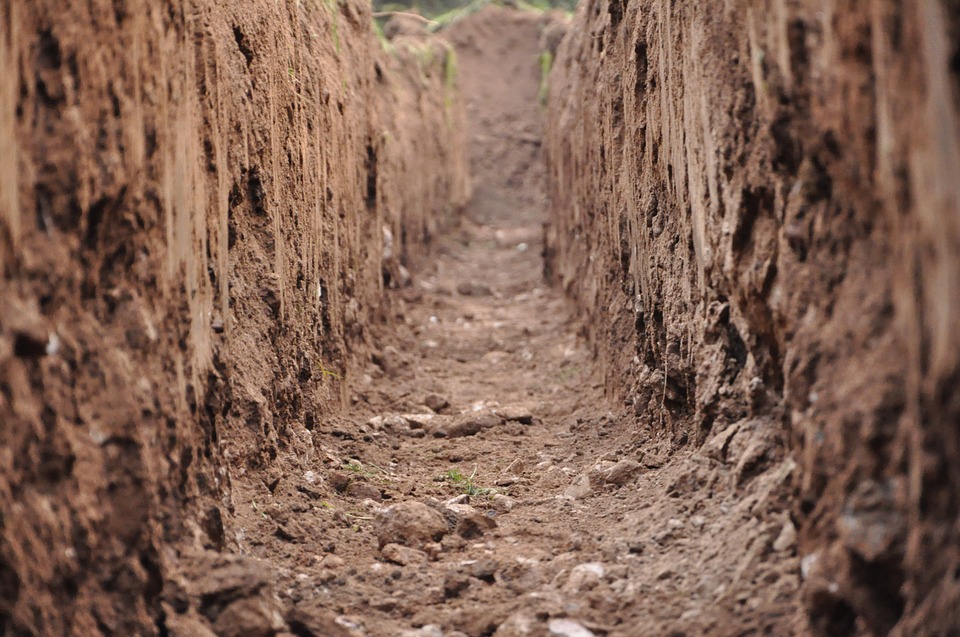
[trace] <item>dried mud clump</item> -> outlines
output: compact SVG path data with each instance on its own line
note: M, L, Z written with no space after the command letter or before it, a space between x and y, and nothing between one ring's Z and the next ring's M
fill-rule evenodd
M589 315L599 359L607 362L606 386L633 404L638 414L677 443L699 443L739 422L760 420L798 464L793 490L810 625L820 634L948 634L960 627L960 499L960 448L958 444L960 357L960 132L956 3L793 3L746 0L725 3L589 0L582 4L550 75L548 157L552 218L547 237L548 269Z
M384 285L397 285L406 260L416 257L465 202L469 191L461 130L462 108L443 44L426 38L389 56L374 37L369 5L355 1L281 3L264 0L139 3L12 0L0 9L0 385L0 634L207 634L188 620L195 601L179 596L170 576L180 550L236 548L231 492L244 481L279 474L314 454L310 433L318 416L341 403L342 380L368 348L367 324L392 315L381 299ZM266 635L284 624L268 598L251 597L206 617L223 634L243 634L243 623L256 615Z

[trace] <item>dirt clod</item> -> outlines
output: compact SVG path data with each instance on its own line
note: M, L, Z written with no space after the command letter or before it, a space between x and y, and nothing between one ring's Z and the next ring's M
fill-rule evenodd
M439 512L423 503L415 501L406 501L389 506L378 513L375 521L377 538L381 547L391 544L395 544L420 550L426 545L440 540L449 530L447 522Z

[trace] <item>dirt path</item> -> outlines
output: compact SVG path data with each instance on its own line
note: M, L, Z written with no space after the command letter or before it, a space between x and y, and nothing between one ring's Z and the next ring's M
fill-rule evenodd
M247 511L249 552L279 566L277 590L292 604L317 604L341 614L340 622L365 635L395 635L425 625L416 635L525 635L530 634L605 635L740 633L748 627L784 628L792 618L797 579L789 561L770 547L791 550L778 525L766 519L777 485L790 467L782 465L755 479L746 493L734 490L736 458L728 465L702 455L681 454L668 461L670 446L634 429L635 416L607 403L591 376L590 356L565 298L541 285L540 229L532 225L503 229L475 226L444 242L431 269L403 292L404 325L370 368L355 396L358 423L320 427L313 435L326 442L317 450L332 470L325 482L318 475L284 476L280 487L247 494L237 513ZM756 450L738 449L734 437L727 454L756 454Z
M658 416L608 401L593 369L591 353L569 300L543 283L541 127L535 57L540 19L496 9L454 32L471 117L476 195L458 235L440 239L433 262L421 266L408 286L394 292L400 329L378 334L379 350L360 379L352 379L349 416L342 421L320 418L312 436L318 458L330 471L287 474L235 490L240 552L266 560L275 573L275 587L286 607L317 610L325 628L308 628L309 621L287 620L303 634L399 635L611 635L745 634L754 630L785 634L795 629L798 572L792 525L783 515L782 486L793 465L769 461L774 443L749 426L729 430L695 453L656 436Z

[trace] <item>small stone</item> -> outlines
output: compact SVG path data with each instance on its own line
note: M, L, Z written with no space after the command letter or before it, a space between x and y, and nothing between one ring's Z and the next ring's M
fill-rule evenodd
M415 429L422 429L427 428L434 424L436 420L436 416L433 414L404 414L401 417L410 428Z
M516 475L522 474L525 470L525 464L521 458L516 458L510 463L504 471L505 474Z
M477 511L468 515L461 517L456 527L456 531L459 536L465 539L472 539L481 536L487 531L491 530L497 527L496 521L491 517Z
M487 531L497 527L496 521L492 517L485 515L472 506L462 503L451 503L446 505L445 509L450 517L455 521L455 528L457 535L465 539L472 539L478 537Z
M495 494L491 499L495 509L502 512L508 512L512 510L516 504L515 500L512 498L503 494Z
M426 406L435 412L439 412L441 411L450 405L449 401L446 397L436 394L428 394L424 399L424 405Z
M622 486L634 478L640 471L642 467L638 462L630 459L625 459L616 463L606 474L606 481L617 486Z
M379 366L388 376L393 377L407 364L400 352L394 346L387 346L380 353L373 356L373 362Z
M573 483L565 489L564 496L570 499L581 499L587 496L592 492L592 488L590 478L588 474L584 473L577 477Z
M548 624L549 635L559 637L596 637L594 633L575 620L565 619L551 619Z
M464 296L488 296L492 295L492 291L488 286L474 282L462 281L457 286L457 292Z
M468 565L468 570L471 576L488 583L495 582L495 575L499 567L498 561L491 559L482 559Z
M280 612L279 606L276 600L263 595L243 598L229 605L218 615L213 627L216 634L222 637L272 637L278 632L286 628L286 624Z
M400 633L400 637L444 637L443 632L439 626L430 624L414 630L405 630Z
M533 421L533 416L531 410L526 407L518 405L509 405L496 410L497 414L506 421L512 421L530 425Z
M382 547L392 543L421 549L427 544L438 541L450 530L442 514L420 502L409 501L395 504L378 513L375 520L379 545Z
M355 634L339 622L337 617L333 616L330 612L318 604L304 604L293 608L287 612L286 619L292 628L296 628L296 635L321 635L333 637L350 637Z
M516 558L516 560L502 565L495 575L495 581L500 585L516 593L525 594L540 587L543 581L544 575L542 568L537 560L522 558Z
M392 433L400 433L408 429L408 422L404 416L393 414L386 414L388 415L376 416L370 419L367 423L371 428L377 431L386 431Z
M384 598L379 598L371 599L369 602L370 607L385 612L389 612L393 610L398 606L399 602L395 597L386 597Z
M533 634L534 628L537 624L536 619L533 615L525 611L517 611L508 617L498 628L494 634L494 637L525 637Z
M456 572L449 572L444 579L444 592L447 599L457 597L470 586L470 576Z
M388 561L404 566L421 566L426 564L428 560L427 554L420 550L415 549L397 544L387 544L381 550L381 555Z
M502 419L498 416L488 411L479 412L467 414L462 416L446 427L436 429L435 435L440 434L450 438L471 436L476 434L485 429L497 426L502 423Z
M781 530L777 538L773 543L773 549L778 552L785 552L792 549L796 545L797 537L797 530L792 521L787 520Z
M382 495L380 489L370 483L361 481L351 482L347 487L345 491L346 496L356 499L369 499L378 502L382 500Z
M591 562L578 565L572 569L564 589L570 592L585 592L593 589L601 582L604 576L605 572L603 565L597 562Z

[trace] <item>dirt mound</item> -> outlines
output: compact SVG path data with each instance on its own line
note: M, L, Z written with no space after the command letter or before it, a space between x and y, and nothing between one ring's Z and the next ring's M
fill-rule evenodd
M757 421L795 460L793 519L799 526L806 603L813 629L820 634L946 634L960 627L960 588L954 579L960 562L957 377L960 372L960 229L958 225L960 156L956 27L960 14L949 2L908 5L824 3L813 13L783 2L685 3L600 0L583 3L550 78L548 149L551 220L547 248L556 277L586 312L609 390L634 405L637 414L679 443L723 442L725 436ZM771 451L744 474L747 479L783 453Z
M249 480L270 482L272 474L316 456L310 433L321 416L339 407L351 365L366 351L367 325L391 313L382 304L383 281L401 277L401 258L419 252L431 233L449 223L468 195L464 148L456 130L462 116L445 46L421 40L389 57L374 38L369 7L361 3L179 2L137 7L107 2L13 2L0 9L0 260L0 455L0 632L23 634L202 634L184 618L199 613L221 631L240 631L251 614L275 626L265 587L250 579L241 605L200 590L201 603L176 585L180 552L245 547L233 528L233 488Z

